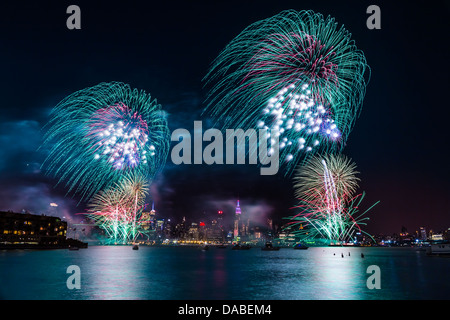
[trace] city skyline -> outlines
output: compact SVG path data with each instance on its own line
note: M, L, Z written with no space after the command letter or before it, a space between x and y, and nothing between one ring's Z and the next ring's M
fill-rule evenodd
M65 5L58 4L25 5L21 7L11 4L5 5L5 12L11 13L1 22L3 30L7 30L3 41L6 48L1 54L5 72L4 101L1 107L0 134L0 185L0 210L45 212L51 203L59 204L58 215L78 219L77 213L84 212L86 204L77 205L79 198L67 196L63 186L56 186L56 180L45 176L40 167L46 153L36 151L41 142L44 124L48 121L50 110L65 96L77 90L105 81L123 81L151 92L167 112L170 131L180 128L193 129L194 120L204 120L205 129L215 127L212 119L202 116L204 93L201 83L210 63L223 47L247 25L286 9L309 9L334 16L351 31L356 43L366 54L372 73L361 113L343 151L355 161L361 182L359 192L365 191L367 204L381 201L369 214L370 220L364 229L370 233L393 233L405 225L409 231L424 226L428 229L444 230L449 226L448 171L440 150L447 145L446 119L450 113L440 99L448 84L446 63L439 67L445 71L439 72L429 66L429 61L445 61L445 52L439 46L446 33L445 15L449 6L443 2L431 7L413 6L406 2L395 3L381 2L382 30L368 30L366 24L368 2L357 2L349 13L347 6L325 1L303 3L282 1L276 4L253 6L249 3L179 4L175 10L168 4L137 4L124 10L117 5L82 4L83 29L70 31L65 26ZM151 199L160 213L176 219L185 216L195 219L205 212L228 211L233 201L238 198L263 216L269 215L278 220L291 215L296 204L292 180L280 173L274 176L261 176L256 165L174 165L169 158L162 173L156 176L150 188ZM417 49L416 34L421 34L424 49ZM118 38L124 45L118 48L115 44ZM111 16L121 23L110 24ZM148 19L149 12L155 13Z
M219 211L223 219L227 222L229 226L233 227L236 208L232 205L237 201L242 201L235 199L214 202L209 206L209 210L199 210L190 215L176 214L168 214L157 210L157 216L166 221L177 222L184 220L196 223L204 222L209 223L217 218ZM268 220L272 221L279 230L290 222L287 216L281 216L277 215L273 208L262 202L250 201L250 204L246 204L244 199L244 212L248 208L252 215L250 219L255 226L265 226ZM49 203L48 210L34 211L30 211L26 208L16 211L25 213L42 214L58 217L73 224L86 223L88 224L94 222L86 216L86 212L82 212L78 210L71 212L65 210L58 211L56 203ZM407 220L389 230L383 229L368 232L373 236L384 234L385 235L399 234L404 229L414 233L423 228L430 231L441 233L447 230L450 226L443 224L434 226L426 222L419 225L411 225ZM144 212L148 213L148 207L155 208L155 202L145 204ZM15 211L11 209L1 209L1 211ZM363 226L364 231L371 228ZM370 226L370 220L367 225Z
M164 234L171 240L177 240L178 231L186 232L188 229L193 227L198 228L202 227L207 230L218 225L227 236L225 237L227 241L236 241L241 229L246 226L246 233L252 234L257 230L266 234L260 239L272 240L276 238L279 234L292 233L292 229L289 225L290 219L274 220L271 215L258 215L258 211L253 212L253 216L247 213L246 209L246 204L241 210L240 200L236 199L234 208L230 207L229 210L218 210L215 212L205 212L195 217L191 216L173 217L162 214L157 211L154 203L146 205L143 214L151 217L149 224L150 229L154 231L158 230ZM432 235L438 236L435 240L439 240L441 236L447 237L450 231L450 227L445 226L435 229L422 226L416 226L412 228L407 228L402 224L398 229L393 232L377 232L365 237L368 242L377 243L381 240L396 239L409 239L432 240ZM102 231L101 227L93 225L93 221L85 216L80 216L81 220L77 221L71 221L68 225L70 229L76 228L80 229L85 227L94 227L90 232L98 233ZM88 236L85 240L95 241L95 239L102 242L108 241L108 237L106 236L94 239ZM143 233L138 240L142 241L145 240L145 236ZM49 213L49 216L56 216L54 211ZM352 234L352 239L357 239L356 235ZM266 233L271 233L269 238ZM65 216L62 221L66 221ZM235 225L238 220L239 225ZM297 240L301 239L296 236ZM54 203L52 205L58 207Z

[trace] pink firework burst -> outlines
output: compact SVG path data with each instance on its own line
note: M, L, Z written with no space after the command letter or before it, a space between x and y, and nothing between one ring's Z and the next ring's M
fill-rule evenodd
M267 87L266 92L279 88L287 84L298 83L312 85L313 91L313 99L321 103L325 104L330 102L326 100L320 87L333 85L337 87L339 83L336 73L338 69L338 65L332 62L332 58L337 54L333 51L333 47L328 48L324 45L315 37L302 32L296 33L292 32L288 34L275 33L263 41L263 45L248 62L247 66L250 70L242 82L248 82L243 88L250 86L258 82L260 77L264 77L268 73L274 73L279 75L278 79Z

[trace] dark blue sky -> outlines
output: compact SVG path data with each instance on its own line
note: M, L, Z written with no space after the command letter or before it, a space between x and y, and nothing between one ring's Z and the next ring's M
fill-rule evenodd
M412 232L422 225L437 230L450 227L450 174L447 149L450 112L448 107L449 69L448 41L450 8L449 1L418 2L400 1L251 1L132 1L120 2L61 1L0 4L0 39L1 89L0 120L0 210L20 210L25 208L38 213L46 211L50 202L59 202L61 215L84 211L83 206L75 208L76 201L64 196L64 188L53 188L54 182L39 170L43 155L36 152L49 111L65 96L77 90L106 81L120 81L151 93L168 113L170 129L192 128L194 120L206 120L200 116L205 92L201 81L212 61L227 43L251 23L274 15L285 9L309 9L334 17L351 32L358 48L364 51L372 72L361 114L344 150L357 164L361 180L361 190L366 192L365 204L369 206L380 199L380 204L369 213L371 220L366 229L371 232L398 232L404 225ZM281 175L263 177L256 166L174 166L169 157L167 166L152 189L160 215L195 217L221 209L231 215L234 198L241 197L243 207L262 217L269 215L280 218L292 214L291 207L295 205L291 180ZM73 3L81 7L82 29L70 31L66 27L66 8ZM381 30L369 30L366 26L366 7L376 3L381 9Z

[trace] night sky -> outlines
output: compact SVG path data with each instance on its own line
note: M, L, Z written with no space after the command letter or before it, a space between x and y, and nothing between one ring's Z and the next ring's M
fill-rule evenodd
M210 119L201 115L206 92L201 81L213 60L228 43L251 23L270 17L286 9L304 10L309 9L334 17L351 32L358 48L364 51L372 73L360 116L343 152L356 162L361 179L360 190L366 192L363 206L368 207L376 201L381 201L369 214L371 218L365 230L372 233L398 233L404 225L411 233L421 226L437 231L450 228L450 176L448 151L450 108L447 100L450 86L448 43L450 8L449 1L283 1L152 1L134 2L91 1L17 2L0 5L0 62L1 66L0 143L0 210L29 211L35 213L48 213L51 201L59 204L56 214L71 219L80 218L76 213L85 211L85 204L77 205L77 198L66 197L64 187L54 187L56 180L46 176L39 168L46 154L37 151L50 110L62 99L73 92L102 82L119 81L152 94L167 112L170 129L185 128L192 131L194 120L203 120L206 125ZM277 220L293 214L294 199L291 180L280 172L275 176L260 176L258 167L247 165L174 165L169 156L166 167L150 188L159 215L171 218L201 219L221 209L231 217L237 197L241 200L241 207L262 224L268 216ZM66 7L76 3L81 9L81 30L67 30L66 25ZM381 8L381 30L368 30L366 8L375 3Z

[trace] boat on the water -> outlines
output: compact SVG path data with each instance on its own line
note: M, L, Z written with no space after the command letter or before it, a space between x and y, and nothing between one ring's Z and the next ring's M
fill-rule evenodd
M309 248L309 247L306 246L299 243L295 245L294 246L293 248L297 250L305 250Z
M427 255L433 255L437 256L444 255L450 255L450 242L443 242L441 243L436 243L432 244L428 247L426 251Z
M134 244L132 248L134 250L139 250L139 246L140 245Z
M281 248L280 247L272 246L274 245L270 242L266 242L265 246L261 248L261 250L266 251L277 251Z

